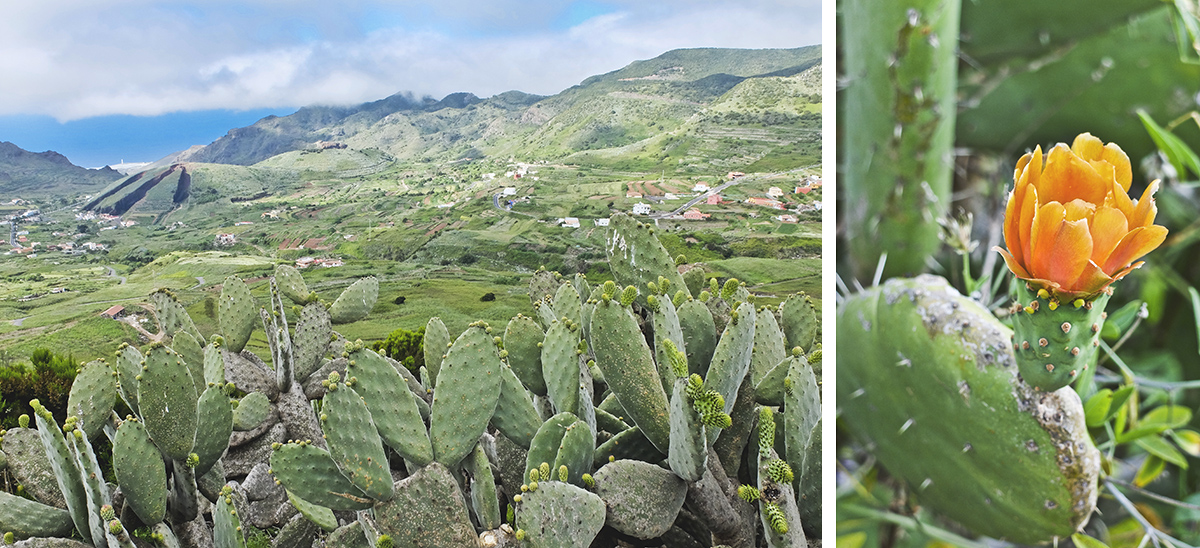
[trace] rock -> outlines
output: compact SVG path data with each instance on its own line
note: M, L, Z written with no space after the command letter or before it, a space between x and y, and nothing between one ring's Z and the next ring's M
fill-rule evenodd
M56 480L49 460L41 443L37 430L32 428L11 428L3 437L2 449L8 458L10 470L19 485L23 486L38 502L66 510L66 503Z
M213 531L202 514L195 519L173 527L182 548L214 548Z
M236 388L247 393L254 392L260 392L267 396L269 400L274 401L278 398L279 392L275 379L275 372L253 353L245 350L238 355L222 348L222 355L225 361L226 369L226 381L234 384Z
M253 466L242 483L247 499L251 501L271 500L276 501L286 500L286 492L281 485L276 484L275 480L269 472L269 465L263 461Z
M285 425L288 435L288 439L299 440L311 440L314 445L321 448L326 448L323 433L309 401L303 393L302 388L294 382L288 392L281 393L276 404L281 423Z
M80 542L75 540L63 538L36 537L16 542L11 546L14 548L92 548L91 545Z
M265 434L257 438L253 442L234 448L230 448L223 460L226 477L232 478L247 476L256 464L269 462L272 451L271 444L276 443L284 443L287 438L287 430L282 423L277 423Z
M320 528L301 515L297 514L290 519L279 531L272 543L272 548L294 548L310 546L319 537Z

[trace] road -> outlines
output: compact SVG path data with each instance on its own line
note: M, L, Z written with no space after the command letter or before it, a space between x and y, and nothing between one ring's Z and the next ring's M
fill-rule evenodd
M493 195L493 204L495 208L503 212L504 212L522 215L532 218L536 216L526 213L522 212L513 211L500 205L500 201L501 193L497 193Z
M670 212L654 212L649 215L652 218L664 218L678 215L700 202L706 200L709 194L717 194L728 188L748 179L749 178L736 178L704 193L690 200L675 210Z
M118 277L115 269L110 266L104 266L107 270L107 277ZM119 276L119 285L123 285L127 282L127 278L123 276Z

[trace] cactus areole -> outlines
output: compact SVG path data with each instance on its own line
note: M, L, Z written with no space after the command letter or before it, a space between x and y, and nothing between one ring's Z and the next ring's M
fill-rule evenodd
M838 310L837 397L841 422L870 448L892 475L908 483L918 503L962 524L976 533L1023 544L1036 544L1069 537L1082 527L1095 507L1101 456L1087 433L1081 401L1070 387L1051 392L1030 387L1018 373L1010 341L1011 332L983 307L958 293L940 278L924 276L913 279L895 279L848 299Z
M1135 261L1164 242L1168 229L1153 224L1157 212L1153 197L1159 182L1152 182L1137 201L1128 196L1133 174L1128 156L1117 146L1085 133L1076 137L1070 148L1061 143L1051 149L1044 161L1040 147L1022 157L1016 165L1013 190L1009 196L1004 224L1006 249L996 247L1009 268L1020 281L1014 310L1015 348L1019 369L1027 382L1042 390L1053 391L1088 373L1112 284L1144 263Z

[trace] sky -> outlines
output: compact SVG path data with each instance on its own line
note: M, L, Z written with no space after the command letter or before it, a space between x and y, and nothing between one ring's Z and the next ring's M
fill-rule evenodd
M6 4L0 30L0 139L36 152L54 150L85 167L154 160L196 144L204 144L269 114L286 115L305 105L345 105L377 100L401 91L438 98L460 90L486 97L512 89L550 96L585 79L682 47L791 48L821 43L820 0L573 0L441 0L437 2L360 0L47 0Z

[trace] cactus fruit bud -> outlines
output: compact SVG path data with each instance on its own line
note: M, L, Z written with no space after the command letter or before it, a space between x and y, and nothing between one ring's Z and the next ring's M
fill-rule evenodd
M602 287L602 295L608 300L610 300L616 296L617 291L617 287L614 281L609 280L604 283Z
M798 357L803 354L803 350L800 346L796 346L791 349L791 353L793 357Z
M674 343L668 338L663 338L663 345L666 351L672 370L676 377L687 377L688 373L688 367L686 355L678 349Z
M752 503L758 500L761 496L760 491L755 487L748 485L740 485L737 490L738 496L747 503Z
M376 540L375 544L376 548L393 548L394 544L393 538L387 534L381 534Z
M185 464L190 468L195 468L199 463L199 455L196 453L191 453L187 456Z
M513 501L517 503L521 502L523 497L519 494L513 496Z
M786 534L789 530L787 521L781 508L776 504L772 502L768 502L764 504L764 511L767 517L767 521L771 524L772 529L779 534Z
M543 462L539 467L540 476L544 479L550 478L550 466L548 462Z
M661 305L656 295L655 294L651 294L647 296L647 304L650 310L657 313L661 310Z
M688 379L688 383L685 389L685 393L690 399L694 401L700 398L703 394L703 379L697 374L692 374Z
M567 482L568 475L569 471L567 465L560 465L558 472L559 482Z
M687 260L685 255L683 254L679 254L681 255L677 255L674 259L675 264L678 266L678 265L687 264Z
M657 283L652 281L646 283L648 289L650 294L654 295L659 293L659 287Z
M719 283L715 277L709 279L709 292L712 294L717 294L720 289Z
M30 417L26 414L21 414L18 419L19 426L22 428L29 428Z
M534 481L536 482L530 482L528 485L528 491L535 491L538 487L538 482Z
M531 482L535 482L541 479L539 470L535 468L529 471L529 478Z
M581 479L585 487L592 490L595 486L595 480L591 474L586 473L581 476Z
M609 455L608 460L610 463L615 462L615 456L613 455Z
M629 285L621 292L620 301L621 305L626 307L631 305L637 297L639 293L636 287Z
M120 521L116 519L111 519L108 524L108 530L110 534L114 535L118 535L124 531L123 527Z
M511 504L507 504L506 517L505 521L511 524L515 519L515 510Z
M672 299L673 305L677 308L685 302L688 297L684 290L678 290L674 295Z
M721 289L721 298L724 300L729 300L734 294L740 285L740 282L735 278L728 278Z
M529 484L522 484L520 488L521 492L527 492L531 489L530 488Z
M701 416L701 422L707 426L714 428L724 429L730 427L732 424L732 419L730 415L722 412L717 412L713 413L707 414Z
M758 429L760 450L766 454L774 445L776 427L775 427L773 411L769 408L764 407L760 408Z
M791 483L794 479L793 471L788 463L780 459L773 459L767 463L767 473L770 478L777 483Z
M116 519L116 515L115 511L111 505L102 505L100 512L101 518L106 521L110 521Z
M702 290L698 298L701 302L706 303L711 299L711 292L706 290Z
M5 544L10 545L15 543L15 537L14 532L10 531L4 533L3 539Z
M516 540L524 540L526 535L524 530L522 529L518 529L514 532L514 536Z

